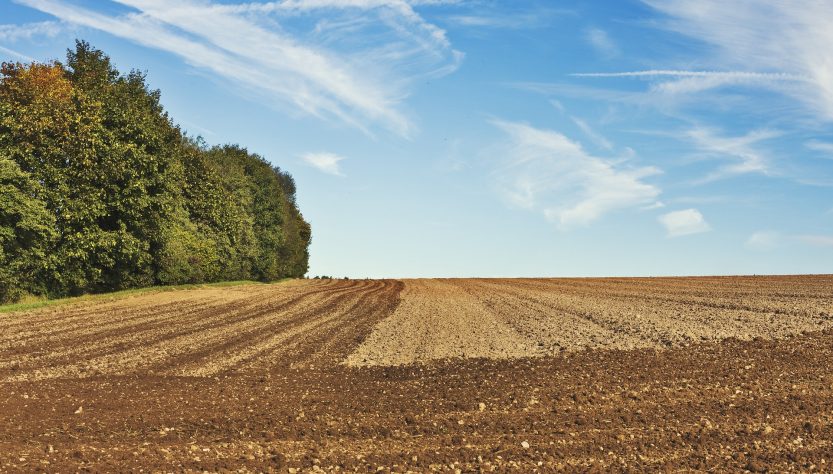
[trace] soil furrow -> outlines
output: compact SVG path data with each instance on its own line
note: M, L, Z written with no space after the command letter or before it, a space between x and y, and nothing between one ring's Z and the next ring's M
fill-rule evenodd
M164 292L0 316L0 471L5 472L357 472L797 472L830 471L833 456L833 276L626 279L457 279L388 281L302 280L279 284Z

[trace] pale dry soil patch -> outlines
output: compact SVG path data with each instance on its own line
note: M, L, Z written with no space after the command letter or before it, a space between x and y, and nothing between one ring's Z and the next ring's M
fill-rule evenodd
M833 277L817 277L722 277L631 279L422 279L406 280L401 303L390 317L378 324L368 338L345 360L348 366L387 366L418 363L451 358L478 358L505 359L556 355L562 352L590 349L628 349L684 347L692 344L734 338L748 341L755 338L774 339L833 328Z

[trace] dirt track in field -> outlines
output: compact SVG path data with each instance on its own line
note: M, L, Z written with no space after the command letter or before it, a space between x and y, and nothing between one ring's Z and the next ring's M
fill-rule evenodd
M117 300L0 315L0 471L242 471L246 472L345 471L629 471L640 470L793 471L831 470L833 444L833 276L734 278L314 281L152 293Z

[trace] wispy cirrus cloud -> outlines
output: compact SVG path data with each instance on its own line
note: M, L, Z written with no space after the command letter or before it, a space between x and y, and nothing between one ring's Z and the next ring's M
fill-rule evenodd
M378 10L386 10L394 14L387 13L376 17L367 18L361 17L342 18L338 21L324 21L317 24L315 29L338 24L349 24L352 31L356 31L356 25L371 21L380 21L403 33L407 33L424 48L431 49L436 46L447 48L451 46L443 29L428 22L413 9L417 5L438 5L459 3L453 0L413 1L397 0L282 0L284 1L258 2L215 6L216 10L227 12L267 14L271 13L286 14L294 14L315 12L336 13L344 11L353 11L364 12ZM403 23L414 27L416 31L408 32L402 30ZM426 35L421 38L419 33Z
M66 25L59 22L51 21L18 24L0 24L0 53L30 62L36 61L33 57L8 47L8 45L23 41L29 41L35 38L52 38L66 30Z
M825 248L833 248L833 235L807 234L786 234L775 231L757 231L750 235L745 244L746 248L757 251L772 251L789 244L795 244L795 243Z
M770 157L767 152L756 147L758 143L782 136L781 132L773 130L756 130L741 136L732 137L722 136L711 128L698 127L685 132L685 137L692 141L697 148L707 155L730 160L729 164L720 167L701 180L701 182L708 182L732 176L753 173L768 175L773 174L773 168Z
M527 124L494 120L494 124L508 136L499 153L506 157L495 173L505 197L517 206L542 212L547 219L557 223L560 228L565 229L586 225L613 211L651 205L662 192L658 187L643 181L647 177L661 173L654 167L631 168L615 164L611 161L590 154L577 142L556 131L535 128Z
M670 212L662 215L658 218L659 222L666 228L667 236L671 238L701 233L710 231L711 227L706 221L701 212L696 209L692 208L683 210Z
M326 152L320 152L316 153L307 153L301 156L302 160L309 165L327 174L338 176L344 176L340 168L339 162L343 161L345 158L337 154Z
M743 0L728 2L720 0L641 0L661 15L650 24L693 40L692 47L676 57L652 58L653 64L665 64L670 67L609 72L579 72L572 77L588 79L594 78L637 79L648 81L649 85L645 93L630 93L628 99L648 104L677 117L684 116L677 108L682 105L698 107L707 102L728 112L743 107L745 112L774 115L789 124L805 121L828 123L833 120L833 51L827 46L833 43L833 30L828 27L833 18L833 3L815 0L797 0L792 2ZM778 100L754 100L760 92L773 93ZM738 105L726 105L730 101Z
M825 158L833 159L833 143L816 140L810 140L805 143L805 147L809 149L814 151L821 152Z
M797 235L796 238L800 241L807 244L819 247L833 247L833 235Z
M804 81L808 81L808 77L784 73L769 73L734 71L702 71L670 70L657 69L653 70L630 71L620 72L601 72L579 73L572 73L571 76L578 77L594 77L605 78L628 77L652 78L667 77L699 77L733 79L763 80Z
M52 15L64 22L105 32L150 47L176 54L195 68L229 81L246 91L299 111L325 119L342 121L370 133L371 129L386 128L406 137L414 135L415 126L400 107L415 80L447 74L455 70L463 55L453 49L441 29L424 21L407 2L394 0L380 1L304 0L230 5L197 0L184 0L174 3L161 0L115 0L133 11L119 15L105 14L67 1L53 0L14 0L19 3ZM327 13L327 22L319 21L312 29L290 28L282 23L288 15L311 14L317 12ZM372 36L373 40L363 41L365 35Z
M585 30L584 35L585 40L598 52L605 57L611 57L618 56L621 52L619 46L612 40L610 36L605 30L596 27L592 27Z
M598 146L608 151L612 151L614 147L612 143L605 137L599 133L584 120L574 116L569 117L577 127Z
M833 51L828 46L833 43L833 30L829 27L833 14L833 2L810 0L790 2L781 1L761 2L753 0L740 0L729 2L718 0L702 0L695 2L684 0L642 0L648 5L665 15L661 25L667 29L710 45L714 49L708 61L722 70L735 71L722 76L726 80L760 81L768 86L776 79L779 91L803 104L807 110L826 121L833 120ZM696 79L700 81L711 81L720 76L706 75ZM788 84L796 80L801 84Z
M732 85L767 86L775 89L781 84L811 84L811 79L805 76L780 72L719 71L667 70L638 70L640 71L572 73L571 77L596 78L638 78L652 81L650 91L666 96L693 94Z
M34 61L34 58L17 51L1 46L0 47L0 52L4 53L16 58L31 62Z
M51 38L56 36L60 33L65 30L65 25L55 21L44 21L40 22L19 24L4 24L0 25L0 41L7 42L14 42L22 40L30 40L37 37L44 37Z
M773 231L757 231L750 235L745 243L745 247L751 250L760 251L770 251L776 248L781 244L783 237L781 233Z
M576 15L574 10L543 7L531 9L518 8L514 4L508 3L501 7L494 6L490 7L478 2L468 2L469 4L465 11L444 15L442 21L448 24L464 28L526 30L542 28L549 26L560 17ZM467 2L453 2L465 7Z

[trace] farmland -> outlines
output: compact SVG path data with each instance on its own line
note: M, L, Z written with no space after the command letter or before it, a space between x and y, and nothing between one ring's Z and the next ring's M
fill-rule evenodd
M829 276L623 279L294 280L270 285L249 285L147 293L0 315L0 470L152 470L336 471L426 471L595 469L600 471L646 469L827 470L833 454L833 277Z

